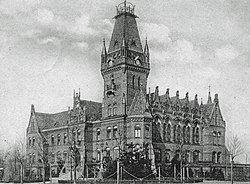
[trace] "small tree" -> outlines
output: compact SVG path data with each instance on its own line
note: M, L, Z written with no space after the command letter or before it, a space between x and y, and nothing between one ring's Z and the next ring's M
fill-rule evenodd
M243 150L241 141L240 140L237 135L235 135L231 136L228 140L227 145L228 150L230 154L231 162L231 183L233 184L233 169L234 159L242 154L243 154Z

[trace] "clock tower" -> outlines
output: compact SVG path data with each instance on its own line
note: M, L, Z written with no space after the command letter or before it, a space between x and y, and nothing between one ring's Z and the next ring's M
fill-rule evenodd
M112 117L117 116L125 115L129 110L136 93L138 92L143 93L146 97L147 80L149 73L150 69L149 58L149 51L147 39L143 50L142 46L136 21L137 16L134 14L135 6L125 1L117 6L117 12L115 18L115 23L112 35L109 46L108 51L106 50L105 39L103 42L103 47L101 57L101 71L104 81L104 87L102 115L104 119Z

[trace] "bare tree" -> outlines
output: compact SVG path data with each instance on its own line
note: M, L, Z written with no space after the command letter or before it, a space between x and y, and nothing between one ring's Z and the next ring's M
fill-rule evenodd
M18 142L15 144L14 149L14 158L20 165L20 182L23 184L24 172L23 173L24 169L24 166L26 157L25 144L25 138L19 138Z
M233 169L234 159L242 154L243 154L244 150L243 149L242 144L240 140L237 135L235 135L231 136L228 140L227 145L228 150L230 154L231 162L231 183L233 184Z
M42 165L42 175L43 183L45 183L45 173L46 167L48 163L49 158L48 145L48 144L45 138L40 134L40 139L37 140L35 145L35 149L37 152L38 156L38 160Z

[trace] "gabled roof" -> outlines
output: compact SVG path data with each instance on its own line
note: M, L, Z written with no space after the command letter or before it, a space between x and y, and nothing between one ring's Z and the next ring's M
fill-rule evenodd
M83 100L80 101L80 105L83 109L85 108L86 117L87 121L93 121L100 120L102 115L102 103L98 102Z
M130 107L128 114L131 115L143 115L147 114L149 115L147 111L146 111L148 107L146 100L146 98L144 94L141 89L141 91L136 92L136 93Z

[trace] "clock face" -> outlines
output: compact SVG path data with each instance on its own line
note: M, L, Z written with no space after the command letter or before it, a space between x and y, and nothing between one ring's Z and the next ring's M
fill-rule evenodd
M111 66L112 66L114 61L111 59L109 60L108 61L108 65Z
M134 60L135 60L135 64L137 65L141 65L141 61L139 56L136 56Z

